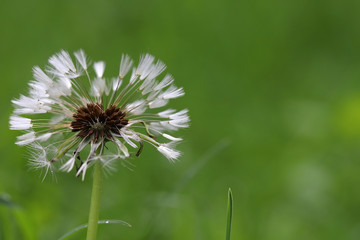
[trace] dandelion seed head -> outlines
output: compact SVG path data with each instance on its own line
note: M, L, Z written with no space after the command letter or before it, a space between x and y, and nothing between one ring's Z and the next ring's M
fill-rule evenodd
M36 169L44 169L46 174L58 170L68 172L74 171L76 175L84 179L87 171L95 162L100 161L107 171L114 171L117 162L128 168L133 167L128 158L134 155L139 156L143 151L145 145L153 146L171 162L179 158L181 153L173 147L182 139L166 132L188 127L190 119L188 115L188 110L163 109L171 100L184 95L184 90L173 85L174 79L170 74L164 74L166 65L149 54L141 55L138 65L127 55L122 55L118 76L108 79L104 77L106 65L102 60L91 64L83 49L75 52L73 57L66 51L62 50L49 58L49 63L44 70L37 66L33 67L33 79L29 83L29 93L13 100L14 110L9 122L11 130L19 130L24 132L17 138L16 144L29 147L31 157L29 164ZM108 147L112 142L112 148Z

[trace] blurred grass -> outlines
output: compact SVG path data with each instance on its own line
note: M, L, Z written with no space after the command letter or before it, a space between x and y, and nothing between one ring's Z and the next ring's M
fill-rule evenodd
M26 213L22 208L12 201L11 197L7 194L3 193L0 196L0 239L13 240L19 239L36 240L34 228L33 230L32 225Z
M226 227L223 192L229 185L237 199L232 225L232 239L296 239L360 239L360 191L358 187L360 180L360 100L360 35L359 20L360 2L347 0L343 1L278 0L268 1L209 1L199 0L167 1L112 1L69 1L19 1L1 0L0 5L0 67L1 73L0 106L3 111L0 117L0 148L2 155L0 174L0 192L6 192L21 206L36 239L54 239L86 221L90 194L91 177L82 182L71 174L57 173L57 181L49 177L41 184L41 175L28 170L25 149L14 145L16 133L8 130L8 117L12 110L10 100L25 92L34 65L44 66L49 56L60 49L72 51L83 48L92 60L105 60L107 64L106 77L117 74L121 53L126 52L136 59L140 53L150 52L168 64L168 72L174 75L176 84L185 88L186 96L171 103L174 108L189 107L192 120L191 128L180 133L186 141L179 146L184 153L180 162L171 165L153 149L145 146L142 156L131 161L137 166L133 172L121 167L105 179L101 210L101 219L122 219L132 224L133 228L127 229L110 226L99 226L101 239L152 239L222 239ZM202 167L170 202L163 201L171 192L177 182L221 139L227 139L230 145ZM162 206L161 221L153 221ZM1 219L13 218L8 212Z

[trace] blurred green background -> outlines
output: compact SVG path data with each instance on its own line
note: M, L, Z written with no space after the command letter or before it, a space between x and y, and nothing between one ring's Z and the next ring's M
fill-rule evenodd
M32 77L31 70L34 65L44 66L49 56L62 49L73 52L82 47L92 60L105 60L107 64L106 76L117 75L121 53L127 53L135 59L142 53L149 52L166 63L178 86L183 86L186 92L185 97L171 101L171 106L180 109L186 106L190 111L192 127L179 133L185 140L179 147L183 152L182 160L172 165L152 147L146 146L141 157L131 160L136 166L133 172L120 166L104 180L100 218L105 219L120 219L130 223L132 228L116 225L100 225L99 239L180 239L225 239L227 191L231 186L234 197L234 207L232 239L249 240L328 239L360 239L360 5L360 1L310 0L237 1L195 0L167 1L154 0L114 1L73 0L51 1L46 0L22 1L0 0L0 106L2 110L0 121L0 192L2 197L7 194L16 207L0 203L0 239L9 240L15 239L40 240L56 239L77 226L87 222L91 182L90 173L84 182L70 174L58 173L55 180L49 177L43 182L41 173L28 170L26 149L14 144L18 132L8 130L8 119L13 109L10 100L27 91L27 83ZM70 239L85 239L83 232Z

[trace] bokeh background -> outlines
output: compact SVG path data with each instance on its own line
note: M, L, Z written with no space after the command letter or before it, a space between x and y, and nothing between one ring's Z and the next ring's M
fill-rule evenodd
M154 149L146 146L142 157L131 160L137 166L131 171L120 166L105 178L101 206L101 219L121 219L131 224L131 228L119 225L100 225L99 239L187 239L225 239L227 191L231 186L234 197L232 239L247 240L330 239L360 239L360 13L360 1L310 0L235 1L197 0L164 1L156 0L113 1L75 0L50 1L46 0L23 1L1 0L0 6L0 204L0 239L9 240L17 239L40 240L57 239L77 226L86 223L91 189L91 174L83 182L71 174L57 173L56 178L48 177L42 183L42 173L28 170L26 149L14 145L18 132L8 130L8 119L13 109L10 100L27 91L27 83L32 77L31 70L34 65L44 66L49 56L63 48L72 52L82 48L92 60L105 60L107 64L106 75L113 76L117 74L121 53L127 53L135 59L142 53L149 52L165 62L176 80L176 84L185 88L186 96L172 101L172 106L178 108L189 107L192 127L179 133L185 140L179 147L183 152L182 160L172 165ZM85 239L83 231L69 239Z

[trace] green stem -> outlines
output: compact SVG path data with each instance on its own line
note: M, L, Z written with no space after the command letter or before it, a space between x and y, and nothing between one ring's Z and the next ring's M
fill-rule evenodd
M100 198L102 182L102 177L103 173L102 164L99 160L95 164L94 168L93 183L91 200L90 207L88 225L87 232L87 236L86 240L96 240L98 226L99 214Z

